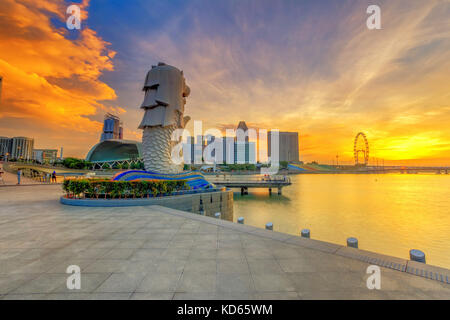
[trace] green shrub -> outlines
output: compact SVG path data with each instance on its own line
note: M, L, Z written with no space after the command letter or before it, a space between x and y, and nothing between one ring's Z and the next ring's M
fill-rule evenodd
M77 198L83 195L83 197L94 198L101 196L105 198L116 198L143 197L151 195L156 196L170 194L179 191L190 189L185 180L177 181L160 181L156 180L146 181L116 181L96 179L69 179L64 181L62 187L65 192L67 197L73 197Z

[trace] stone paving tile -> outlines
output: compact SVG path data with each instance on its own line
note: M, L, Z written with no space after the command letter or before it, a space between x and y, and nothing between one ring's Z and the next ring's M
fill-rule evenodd
M188 260L176 259L172 259L168 260L164 259L159 259L161 260L156 261L154 265L154 271L155 271L163 276L165 274L177 273L181 274L185 268L187 261Z
M143 279L145 275L137 273L114 273L99 286L95 291L97 293L133 293L139 285Z
M126 300L130 299L131 295L131 293L103 293L100 292L96 293L90 293L87 299L94 300Z
M0 193L0 299L230 299L234 300L245 299L450 299L450 285L381 267L381 290L369 290L366 286L368 264L353 258L354 254L368 253L318 241L285 235L249 226L183 212L158 206L125 208L88 208L64 206L55 201L61 192L59 186L39 187L9 187ZM82 289L76 293L66 287L68 265L78 265L81 269ZM7 205L8 211L2 210Z
M240 248L219 248L217 251L217 258L220 259L234 259L232 260L238 259L245 260L246 258L244 250Z
M62 259L39 259L41 260L37 260L28 262L20 261L22 262L22 266L18 267L10 272L11 273L23 273L25 274L34 273L38 274L47 272L57 264L64 260Z
M154 248L148 249L140 248L142 249L137 249L132 255L130 258L131 261L142 260L149 260L157 258L160 258L162 254L165 250L161 248Z
M94 291L107 279L111 276L111 273L81 273L80 278L80 289L68 289L66 283L55 289L52 293L89 293ZM67 280L68 275L66 275Z
M129 240L127 236L123 239L126 241L121 241L117 244L116 248L123 248L128 249L126 248L137 249L143 247L143 246L146 242L146 240Z
M192 273L205 274L216 274L217 272L217 260L215 259L193 259L187 261L184 267L184 272Z
M257 293L254 295L254 299L263 300L298 300L299 296L297 292L291 292L287 291L289 292L261 292Z
M46 271L46 273L65 273L67 272L67 268L72 265L76 265L80 268L81 272L84 272L87 267L96 261L95 259L83 259L69 258L67 259L57 263L51 268Z
M49 293L53 291L57 288L66 283L67 278L67 274L42 274L32 280L26 282L10 293L13 294L32 294L45 293Z
M272 250L268 249L265 247L258 247L252 248L254 247L248 248L247 246L244 250L245 254L248 259L270 259L274 258L274 255Z
M121 260L115 259L117 260L107 259L100 259L102 260L97 260L90 264L85 268L84 267L83 273L120 273L124 271L125 269L129 264L130 263L126 260Z
M136 250L137 249L127 248L113 248L102 256L101 259L125 259L125 260L131 257Z
M342 290L336 291L327 291L317 290L305 292L298 293L299 299L306 300L346 300L350 299L355 300L371 300L390 299L388 294L378 290L370 290L366 288L365 290L358 290L346 291Z
M250 300L255 298L255 294L250 292L228 292L220 293L214 292L204 293L190 292L192 293L180 292L176 292L173 297L173 300Z
M281 268L284 272L314 272L318 269L313 264L306 259L302 258L296 258L292 259L278 259L278 262Z
M247 259L248 264L251 272L253 274L281 274L284 273L276 259Z
M255 290L258 292L268 292L275 291L279 292L286 291L295 291L295 288L290 279L287 275L283 274L271 274L267 273L265 274L252 274L255 286Z
M216 259L217 257L217 249L199 249L198 247L194 247L190 252L189 257L191 259Z
M172 300L175 293L171 292L166 292L168 293L162 292L148 292L144 293L136 292L131 295L130 299L133 300Z
M2 300L41 300L45 298L47 294L43 293L39 293L41 294L8 294L2 297Z
M218 274L216 281L216 289L218 293L246 292L254 292L255 288L253 282L251 274L235 273L233 274Z
M175 292L176 289L182 273L176 273L170 274L168 273L163 276L156 272L149 272L145 277L139 285L136 290L136 292Z
M218 243L218 248L220 249L237 248L242 248L242 244L241 240L219 240Z
M161 259L174 259L172 260L181 259L187 259L190 255L191 251L190 249L182 248L168 248L164 250L161 255Z
M217 273L220 274L249 274L250 272L248 264L246 260L244 259L217 259Z
M206 292L216 292L216 274L209 274L194 272L189 272L185 271L182 275L177 288L177 292L189 292L193 293Z
M37 277L37 275L35 274L11 274L9 275L0 275L0 294L4 295L16 289L20 286L26 282L30 281Z

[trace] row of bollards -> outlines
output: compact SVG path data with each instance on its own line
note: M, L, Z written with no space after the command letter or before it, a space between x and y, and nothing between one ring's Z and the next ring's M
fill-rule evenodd
M358 241L357 239L353 237L349 237L348 239L347 237L347 246L350 247L354 248L358 248Z
M425 254L421 251L416 249L412 249L411 251L410 249L410 260L423 263L426 263ZM347 247L356 248L358 248L358 239L353 237L349 237L348 239L347 237ZM310 238L310 229L302 229L301 232L301 237L306 238ZM273 222L269 222L265 225L265 229L273 231ZM237 223L242 224L244 224L244 217L240 217L237 219ZM216 213L216 217L220 218L220 213Z
M425 253L421 251L416 249L412 249L411 251L410 249L410 260L423 263L426 263ZM358 248L358 239L353 237L349 237L348 239L347 237L347 246L350 247L354 248ZM301 232L301 237L306 238L310 238L310 230L308 229L302 229ZM273 223L270 222L266 224L266 229L269 230L273 230ZM238 223L243 223L243 217L242 217L238 219ZM242 219L242 222L239 222L239 219Z
M412 249L411 251L410 249L410 260L423 263L426 263L425 255L424 252L421 251L416 249Z
M301 237L306 238L310 238L310 230L308 229L302 229L301 232Z

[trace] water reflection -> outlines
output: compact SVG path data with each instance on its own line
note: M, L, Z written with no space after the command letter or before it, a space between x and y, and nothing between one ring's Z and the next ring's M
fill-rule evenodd
M426 253L428 263L450 268L450 199L449 195L450 185L450 176L442 175L408 175L396 174L374 175L354 174L330 175L318 174L292 176L293 185L283 188L283 195L269 195L267 190L249 189L249 195L241 196L237 191L234 195L234 214L235 220L240 216L244 217L247 224L263 228L268 221L273 222L274 230L299 235L301 228L311 228L311 238L322 240L345 245L346 238L352 236L358 238L360 248L408 259L408 251L413 248L420 249Z

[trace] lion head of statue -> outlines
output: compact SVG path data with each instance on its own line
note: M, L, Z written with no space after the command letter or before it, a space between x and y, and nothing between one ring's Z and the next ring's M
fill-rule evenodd
M186 84L183 72L177 68L163 63L158 63L158 66L153 66L146 76L143 88L145 95L141 108L146 110L143 121L139 127L141 128L160 125L165 126L176 124L183 128L185 123L188 119L183 118L184 110L184 106L186 102L186 97L190 94L190 89Z

